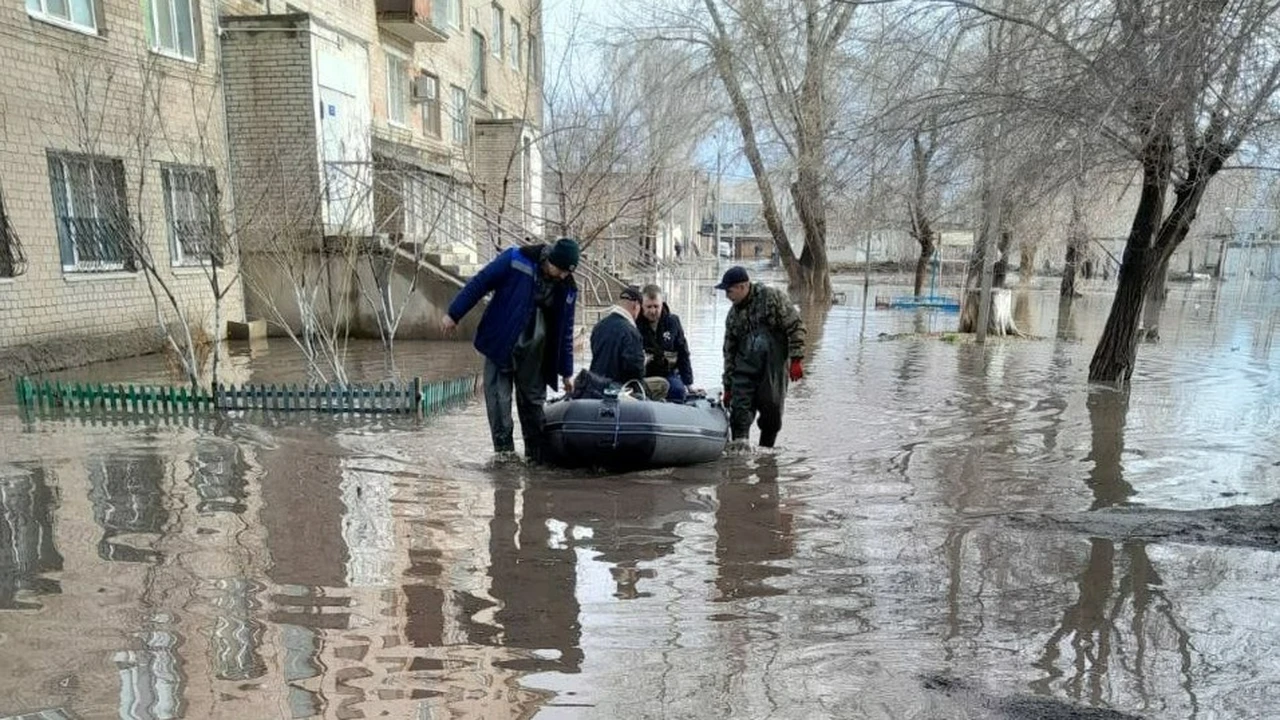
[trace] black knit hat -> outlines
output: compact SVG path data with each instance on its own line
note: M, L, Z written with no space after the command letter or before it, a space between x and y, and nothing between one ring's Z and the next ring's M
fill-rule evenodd
M578 243L571 238L563 237L556 240L547 256L547 260L553 265L567 272L573 272L579 263L580 251Z

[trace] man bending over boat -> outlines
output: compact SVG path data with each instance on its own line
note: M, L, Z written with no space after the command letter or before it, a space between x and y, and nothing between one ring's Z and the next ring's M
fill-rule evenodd
M665 399L683 403L693 380L689 348L679 316L671 312L658 285L650 284L643 289L642 318L638 323L639 330L643 339L646 358L645 376L649 378L665 378L670 386Z
M574 307L578 291L572 275L579 261L579 245L572 238L560 238L551 246L545 244L508 248L482 269L455 297L441 323L446 335L487 293L494 293L479 324L474 341L475 348L486 358L483 378L486 407L494 450L501 456L514 454L513 425L511 411L513 388L522 431L526 458L541 463L544 452L544 406L547 386L557 387L557 373L566 393L572 392Z
M789 380L794 383L802 378L806 329L795 307L783 291L750 281L748 273L743 267L735 266L726 271L716 288L723 290L733 306L727 315L723 353L724 361L724 404L730 408L730 423L734 444L746 445L751 424L758 412L759 442L760 447L773 447L782 425L783 406Z
M590 341L592 352L590 372L621 384L636 380L643 382L649 399L661 399L666 396L669 388L664 378L645 378L645 362L644 343L636 322L642 305L642 296L640 290L632 285L621 290L618 301L597 323L592 331Z

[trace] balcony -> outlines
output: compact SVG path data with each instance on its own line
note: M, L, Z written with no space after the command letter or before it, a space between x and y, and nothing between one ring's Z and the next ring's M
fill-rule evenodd
M445 0L376 0L377 18L380 28L411 42L418 43L443 42L447 40L448 36L443 19L445 12ZM433 15L433 5L437 12Z

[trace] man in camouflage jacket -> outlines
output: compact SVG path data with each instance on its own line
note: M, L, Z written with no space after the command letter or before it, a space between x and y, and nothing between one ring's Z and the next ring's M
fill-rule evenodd
M733 440L746 442L750 427L758 412L759 442L760 447L772 447L781 428L784 401L788 383L802 379L806 329L795 307L785 293L760 283L751 283L745 268L736 266L727 271L716 288L724 290L733 305L727 316L724 344L724 403L730 410L730 422Z

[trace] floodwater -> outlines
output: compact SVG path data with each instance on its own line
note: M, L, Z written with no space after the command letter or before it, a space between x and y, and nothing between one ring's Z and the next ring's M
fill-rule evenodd
M119 423L80 418L24 418L9 402L0 413L0 717L47 710L47 718L505 718L815 718L1264 718L1280 708L1280 554L1272 543L1155 532L1143 512L1167 511L1160 520L1275 501L1280 470L1280 390L1273 339L1280 285L1173 285L1159 345L1143 345L1132 394L1088 390L1084 375L1110 296L1094 288L1062 317L1052 290L1019 293L1014 318L1036 338L975 345L899 334L949 331L955 315L861 308L862 279L845 277L846 303L813 320L808 378L792 389L778 451L735 455L702 467L614 476L493 465L480 403L422 421L276 416ZM692 338L698 385L716 388L725 300L715 300L710 275L666 278ZM403 373L443 378L475 369L467 346L402 343L397 364ZM303 369L284 341L275 339L230 363L256 381L299 380ZM163 359L144 358L66 372L66 377L135 381L164 377ZM376 350L352 349L359 376L383 367ZM907 294L902 287L872 286L871 295Z

